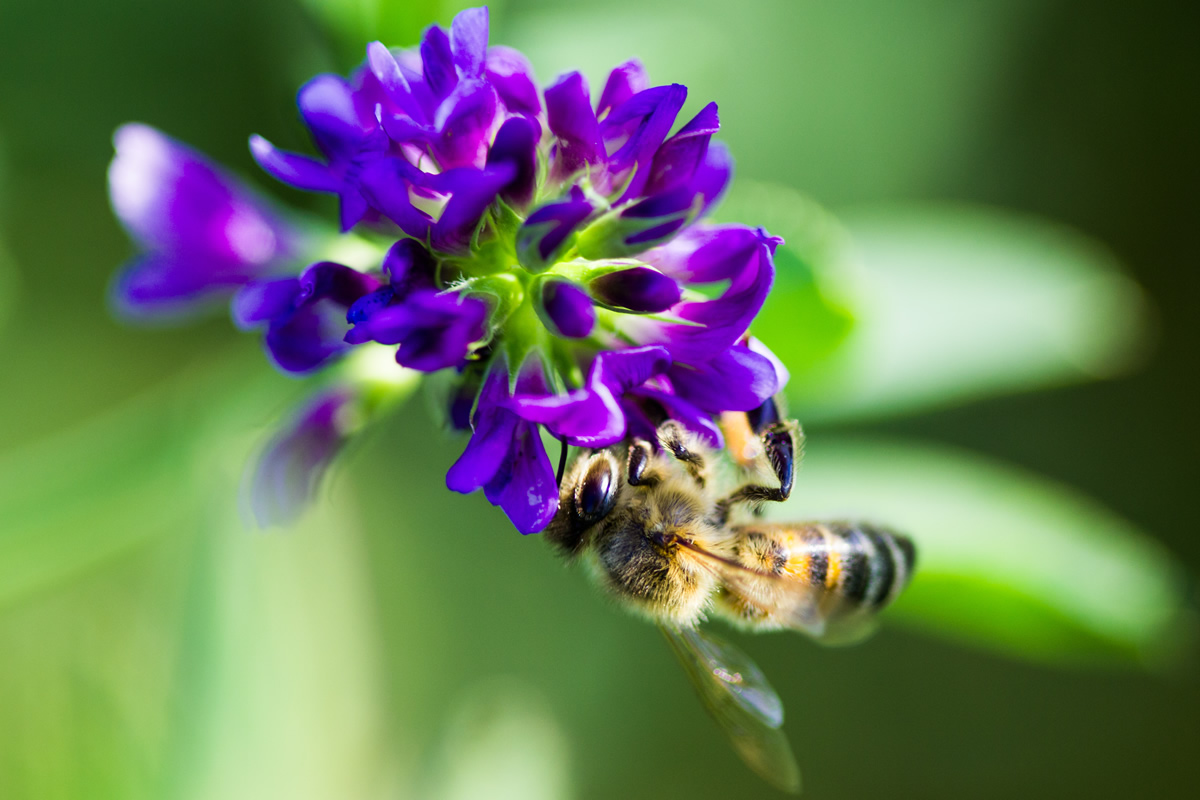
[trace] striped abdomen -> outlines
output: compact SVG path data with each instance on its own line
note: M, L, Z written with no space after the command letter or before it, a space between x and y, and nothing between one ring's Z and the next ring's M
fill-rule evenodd
M737 562L754 572L772 575L781 580L762 583L764 588L757 588L753 580L744 578L727 581L727 590L717 609L754 628L795 627L820 637L840 627L840 623L861 620L888 605L909 582L915 563L915 550L909 538L866 523L828 523L753 523L734 527Z

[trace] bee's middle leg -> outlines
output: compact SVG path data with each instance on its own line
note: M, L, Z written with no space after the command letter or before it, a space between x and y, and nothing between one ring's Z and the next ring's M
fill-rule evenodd
M716 503L713 516L715 524L726 525L731 508L740 504L760 504L764 502L781 502L789 499L794 484L796 456L800 434L798 424L794 420L769 424L762 433L763 452L779 484L777 487L755 484L744 485Z

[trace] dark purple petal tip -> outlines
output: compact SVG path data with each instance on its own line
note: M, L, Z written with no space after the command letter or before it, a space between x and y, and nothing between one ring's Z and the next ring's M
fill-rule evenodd
M567 199L542 206L530 214L518 232L516 243L517 256L523 266L532 271L541 271L551 265L566 248L570 238L591 215L595 209L578 186L573 186Z
M505 122L497 133L488 154L486 166L493 167L506 162L516 168L512 178L500 191L501 198L519 208L524 208L532 199L536 188L537 168L537 140L540 132L535 122L525 117L514 117Z
M605 305L640 313L656 313L665 311L678 303L682 295L679 285L669 277L650 267L639 266L608 273L593 279L588 284L588 289L593 298Z
M583 288L573 282L562 278L552 277L542 282L540 302L537 308L538 313L546 327L556 334L568 338L586 338L592 331L596 321L595 309L591 298Z

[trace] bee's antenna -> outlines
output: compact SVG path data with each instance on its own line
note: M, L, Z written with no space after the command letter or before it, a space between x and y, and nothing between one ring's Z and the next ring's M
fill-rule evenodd
M565 435L560 438L560 453L556 479L556 485L560 487L563 479L569 448Z

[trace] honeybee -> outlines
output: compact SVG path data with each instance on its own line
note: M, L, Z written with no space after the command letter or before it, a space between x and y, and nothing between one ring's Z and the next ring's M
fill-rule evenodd
M737 648L698 626L711 614L749 632L794 629L827 643L849 643L870 632L875 614L890 603L907 584L915 564L915 550L909 538L865 523L775 523L759 520L764 503L785 501L791 494L802 434L795 420L782 421L773 400L756 412L721 419L738 481L721 481L719 454L670 419L657 429L657 447L644 440L580 454L560 482L560 507L545 536L570 559L584 561L597 582L621 604L659 626L707 708L746 765L780 789L799 791L799 770L782 730L783 705L757 666Z

